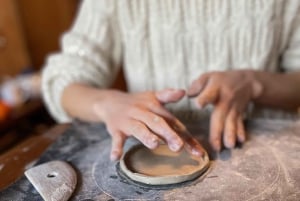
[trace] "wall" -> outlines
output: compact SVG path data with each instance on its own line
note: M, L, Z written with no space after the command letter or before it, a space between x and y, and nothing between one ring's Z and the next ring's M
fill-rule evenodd
M16 75L28 66L32 66L37 70L41 68L48 54L59 49L59 38L63 32L70 28L77 10L78 2L77 0L0 0L0 79L7 75Z
M45 57L50 53L59 49L59 39L62 33L68 29L72 23L77 9L78 2L75 0L19 0L19 7L20 13L22 17L24 28L26 35L26 39L31 57L33 66L38 70L44 63Z
M21 22L17 7L16 1L8 0L0 0L0 75L14 75L16 74L31 63L30 57L28 53Z

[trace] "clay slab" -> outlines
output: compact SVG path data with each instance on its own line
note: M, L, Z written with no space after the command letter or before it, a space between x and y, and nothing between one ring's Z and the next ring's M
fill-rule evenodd
M204 157L199 157L193 156L188 153L184 150L177 153L170 150L167 145L160 145L156 150L151 150L147 148L142 145L137 145L132 148L126 153L123 156L120 162L120 166L122 171L132 180L150 185L158 185L175 184L194 179L199 176L205 172L209 165L209 158L206 152Z

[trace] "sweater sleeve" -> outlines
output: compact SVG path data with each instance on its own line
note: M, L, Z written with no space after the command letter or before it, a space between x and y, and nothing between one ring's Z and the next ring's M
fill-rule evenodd
M287 12L289 16L293 16L286 19L288 28L287 27L288 32L286 33L285 33L287 40L286 38L287 43L286 43L284 51L282 55L281 63L281 67L287 72L292 71L299 71L300 69L300 3L297 3L296 7L293 3L293 8L288 9Z
M116 0L84 0L81 5L79 13L71 30L63 35L61 43L61 51L48 57L46 64L42 72L42 91L44 101L51 115L59 122L64 122L71 121L71 117L65 112L61 104L61 97L64 90L70 83L85 83L96 87L105 88L110 86L114 80L118 72L121 60L121 45L120 34L117 19L117 13L115 4Z

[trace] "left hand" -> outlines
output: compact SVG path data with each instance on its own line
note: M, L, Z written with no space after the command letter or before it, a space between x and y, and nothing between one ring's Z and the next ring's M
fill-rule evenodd
M209 139L212 146L216 151L220 151L222 147L222 141L226 148L234 148L237 141L243 143L246 139L246 134L243 122L243 116L249 102L261 95L262 91L262 85L256 80L254 71L248 70L233 70L235 71L215 72L205 73L193 82L187 92L188 96L195 97L195 101L198 107L202 108L209 104L214 104L214 109L211 115L210 124L210 135Z

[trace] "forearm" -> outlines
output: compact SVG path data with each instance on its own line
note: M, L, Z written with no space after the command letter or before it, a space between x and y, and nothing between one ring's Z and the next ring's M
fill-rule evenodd
M66 88L63 93L62 98L62 105L65 111L73 118L77 118L85 121L94 122L103 122L103 117L99 110L104 103L110 96L109 94L114 90L101 89L97 89L93 87L83 84L72 84Z
M297 110L300 106L300 72L286 73L280 73L262 72L258 71L254 72L254 76L257 81L262 85L262 93L253 101L257 104L272 107L293 110Z

